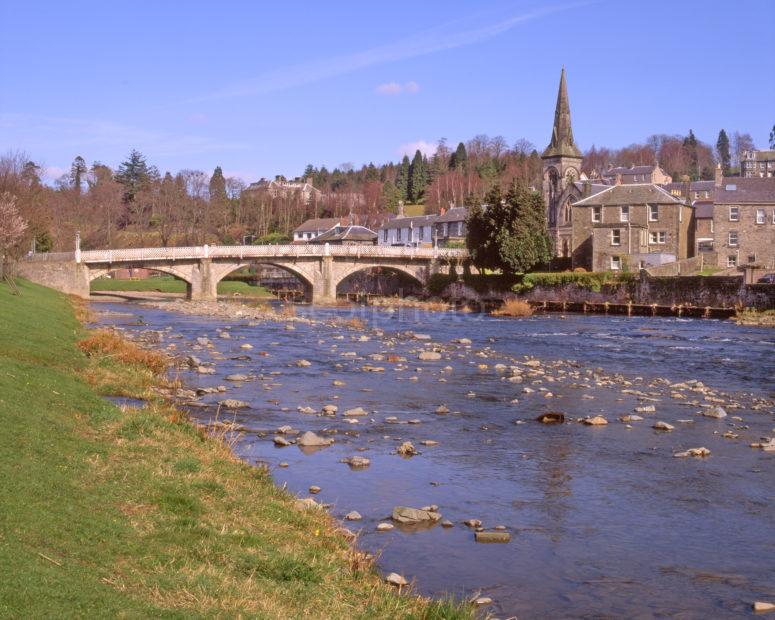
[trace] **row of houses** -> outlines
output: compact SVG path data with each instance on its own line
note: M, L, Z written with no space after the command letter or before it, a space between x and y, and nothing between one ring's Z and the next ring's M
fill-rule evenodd
M294 243L365 244L412 247L446 247L451 245L464 243L466 234L465 221L468 210L462 207L453 207L438 214L415 216L405 216L401 213L397 216L389 218L375 231L353 223L353 218L342 219L338 218L320 218L307 220L293 231L293 239Z

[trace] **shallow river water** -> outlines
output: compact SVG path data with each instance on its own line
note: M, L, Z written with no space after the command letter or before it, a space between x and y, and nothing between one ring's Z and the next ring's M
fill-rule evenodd
M775 455L749 446L775 434L775 331L707 320L546 315L517 320L480 315L399 310L298 308L298 316L319 319L311 324L298 320L291 331L283 323L189 316L143 305L98 303L102 321L136 333L160 330L162 348L174 343L174 352L214 363L215 375L181 371L181 379L191 388L228 385L226 394L204 396L204 404L230 397L250 402L250 409L224 415L245 426L236 449L244 460L267 463L277 483L306 498L310 484L322 489L315 499L328 505L336 518L356 509L364 518L346 526L360 533L360 546L379 553L379 568L415 579L418 591L429 595L488 596L495 601L487 610L501 618L729 618L749 615L753 600L775 600ZM434 504L455 527L375 532L396 505L419 507ZM271 441L282 424L304 431L336 431L334 445L308 454L293 446L278 448ZM513 535L509 544L481 544L461 521L480 518L485 528L503 525ZM607 426L545 425L533 420L545 411L561 411L571 420L601 413L610 422ZM328 318L356 316L366 321L365 330L331 327ZM298 412L300 406L320 411L324 404L337 404L340 414L332 418ZM356 454L371 459L370 467L353 471L339 460ZM675 452L701 446L711 449L708 458L673 458ZM730 415L723 420L701 416L718 398ZM341 416L344 410L359 406L371 413L352 425ZM408 459L395 454L396 447L409 439L421 453ZM651 404L656 413L638 413L645 419L625 425L619 418ZM498 363L521 367L523 382L510 382L510 371L494 368ZM669 385L696 379L713 390L712 394L688 387ZM418 351L440 349L441 361L419 361ZM201 422L214 418L215 407L191 409ZM670 433L652 429L657 419L676 426ZM542 362L540 370L521 366L526 355ZM232 372L251 376L241 384L224 380ZM196 337L210 338L213 348L196 346ZM369 365L385 368L383 372L363 371ZM299 358L310 361L309 367L296 367ZM419 340L410 333L430 335L430 340ZM443 404L450 413L434 413Z

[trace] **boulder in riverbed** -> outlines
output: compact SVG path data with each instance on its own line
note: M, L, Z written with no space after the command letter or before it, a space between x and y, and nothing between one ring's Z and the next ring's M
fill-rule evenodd
M297 445L304 447L321 447L330 446L334 441L333 439L320 437L311 431L307 431L301 435L297 441Z
M441 354L437 352L433 351L424 351L418 354L418 359L422 361L437 361L441 359Z
M405 524L415 524L420 523L435 522L441 519L441 513L429 511L408 507L400 506L396 506L393 510L391 518L395 521Z
M218 402L221 407L228 409L241 409L248 408L251 406L247 402L235 399L226 399Z

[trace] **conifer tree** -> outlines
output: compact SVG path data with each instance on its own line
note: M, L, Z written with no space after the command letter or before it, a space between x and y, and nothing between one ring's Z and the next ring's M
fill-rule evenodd
M410 162L408 155L404 155L397 175L395 184L400 196L400 200L408 201L409 197L408 188L409 190Z
M410 201L418 202L423 198L427 180L425 165L422 154L419 149L416 151L410 167L408 193Z
M226 182L221 167L217 166L214 170L209 182L209 194L211 203L218 205L226 204L225 203L227 199L226 188Z
M76 156L71 167L71 180L74 190L79 195L81 194L83 181L88 170L84 159L80 156Z
M731 162L730 143L729 139L724 129L722 128L719 133L716 145L717 154L724 175L729 175Z
M467 160L467 154L465 146L462 142L460 142L452 156L450 158L449 167L450 169L461 170L466 166Z

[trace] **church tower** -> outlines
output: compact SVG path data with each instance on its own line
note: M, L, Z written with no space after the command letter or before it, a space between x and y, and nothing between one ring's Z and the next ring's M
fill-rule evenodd
M564 66L563 66L558 92L551 141L541 156L543 161L543 178L542 183L543 195L547 208L547 219L549 231L555 239L557 245L556 249L559 256L567 256L565 249L570 237L570 201L578 195L574 183L579 180L582 160L582 154L574 143Z

